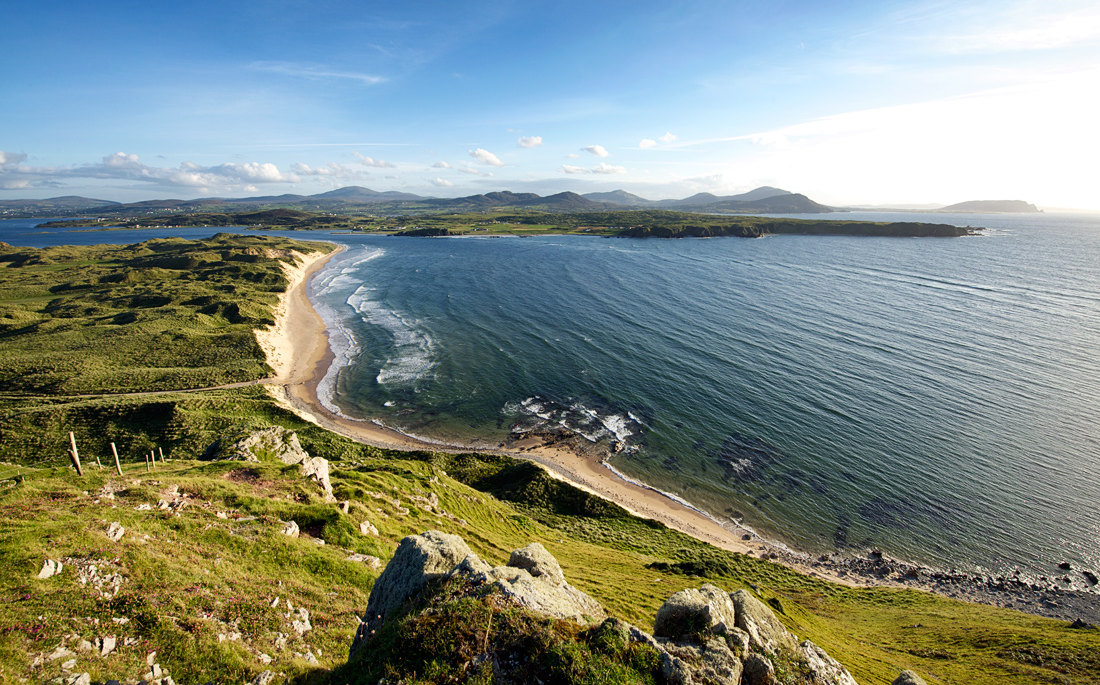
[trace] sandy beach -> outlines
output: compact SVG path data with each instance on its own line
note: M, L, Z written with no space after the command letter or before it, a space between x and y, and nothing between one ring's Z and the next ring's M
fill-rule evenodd
M344 247L330 254L313 253L299 256L297 266L286 268L290 286L279 302L275 326L256 333L274 371L277 383L266 386L278 402L308 421L357 441L387 449L462 452L476 451L502 454L535 462L554 476L619 505L636 515L660 521L669 527L726 550L760 556L778 554L782 562L803 572L849 584L866 584L851 578L843 578L827 569L815 569L801 563L800 556L766 541L732 523L723 525L713 518L653 488L623 479L603 464L600 456L584 456L567 449L544 445L536 439L514 444L512 449L494 449L479 445L456 445L422 441L368 421L355 420L333 413L318 398L318 385L333 360L324 323L307 296L308 280Z

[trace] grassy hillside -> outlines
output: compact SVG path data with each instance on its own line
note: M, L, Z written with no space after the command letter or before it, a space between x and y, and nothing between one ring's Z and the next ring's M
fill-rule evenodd
M538 540L559 560L568 580L603 604L611 615L650 629L657 608L673 592L708 580L730 591L750 586L782 608L781 618L792 631L821 645L865 684L890 682L903 667L917 671L930 683L1100 683L1099 631L1070 629L1066 623L910 591L848 588L827 583L756 558L720 551L560 483L531 464L497 456L389 452L347 441L282 411L257 387L152 396L71 397L73 386L106 390L108 381L81 372L65 374L63 383L6 390L0 409L0 543L0 682L43 682L66 673L89 672L93 680L142 678L156 664L179 682L243 682L268 669L298 682L345 682L339 674L378 569L350 558L355 553L387 559L403 536L433 528L460 535L484 559L498 565L515 549ZM134 266L119 255L153 248L66 248L52 284L45 275L20 292L11 274L51 263L1 267L5 307L33 313L38 329L0 332L0 359L37 346L70 356L75 370L84 353L43 304L42 288L72 284L64 277L96 273L94 287L68 293L70 307L101 306L107 284ZM297 431L306 451L332 460L334 495L350 509L325 501L318 486L281 463L210 462L199 459L217 437L275 424ZM225 265L238 263L232 256L259 249L255 269L273 268L280 255L259 248L306 250L292 242L228 245L219 238ZM173 361L152 345L155 335L127 338L129 357L114 370L123 380L140 360ZM220 272L210 283L255 290L261 321L276 292L275 282L260 287L244 275ZM68 466L65 451L69 429L76 433L87 469L82 479ZM214 378L235 378L243 367L216 363L235 354L228 348L201 367ZM200 338L227 327L250 324L193 317L188 335ZM91 466L97 455L107 463L109 440L123 453L125 476ZM172 460L146 472L141 452L160 445ZM91 317L75 323L93 343L106 325ZM216 249L204 241L178 244L177 257ZM181 273L159 291L205 286ZM60 575L38 579L46 558L63 564ZM302 531L297 539L283 535L284 522L294 520ZM161 310L182 318L192 305L179 304ZM115 521L126 530L116 542L107 535ZM105 656L101 639L114 637L118 645ZM377 527L379 536L359 532L363 520ZM253 356L252 378L267 372ZM310 630L302 628L301 607L308 611ZM171 389L170 382L140 386ZM108 348L89 344L89 355Z

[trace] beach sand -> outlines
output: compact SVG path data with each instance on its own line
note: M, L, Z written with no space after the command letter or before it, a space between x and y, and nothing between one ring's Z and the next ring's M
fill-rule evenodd
M777 560L804 573L851 585L868 585L868 580L839 576L828 569L809 567L811 559L769 542L730 522L725 524L653 488L623 479L605 466L599 456L585 456L563 448L544 445L536 439L513 444L511 449L494 449L479 445L455 445L423 441L369 421L355 420L332 412L320 402L317 387L333 360L324 323L307 296L308 279L342 249L327 255L316 253L300 256L300 264L286 271L292 283L279 302L275 326L256 333L274 371L276 382L265 386L280 404L308 421L354 440L386 449L495 453L536 462L553 476L614 503L636 515L659 521L671 528L723 549L760 556L778 556Z

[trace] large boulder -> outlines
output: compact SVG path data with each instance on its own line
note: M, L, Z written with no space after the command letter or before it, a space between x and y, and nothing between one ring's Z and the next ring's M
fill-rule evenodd
M302 476L315 481L325 493L325 500L329 502L334 502L336 501L334 496L329 474L329 463L326 459L319 457L306 458L300 462L300 472Z
M473 553L460 537L432 530L420 535L408 536L402 540L393 557L375 582L368 600L368 606L352 644L352 652L379 628L387 616L402 605L407 599L425 587L430 581L444 577L456 566Z
M597 623L607 617L601 605L589 596L566 582L559 572L557 576L549 575L536 576L522 568L504 566L494 568L475 577L478 582L491 584L493 588L523 607L540 614L573 621L583 624ZM558 563L551 557L555 567Z
M706 584L698 589L686 589L673 594L659 609L656 616L653 635L679 640L705 632L724 634L728 629L737 625L736 621L735 606L728 594L711 584Z
M564 575L560 566L554 557L539 542L533 542L525 547L512 552L508 562L508 566L525 570L529 572L531 576L545 580L553 584L560 584L565 583Z
M730 595L736 611L736 626L748 633L752 647L773 655L782 650L793 652L797 646L794 636L790 634L768 606L744 590L739 590Z
M812 685L857 685L856 681L846 669L821 648L809 640L804 640L799 646L800 653L810 670L810 677Z

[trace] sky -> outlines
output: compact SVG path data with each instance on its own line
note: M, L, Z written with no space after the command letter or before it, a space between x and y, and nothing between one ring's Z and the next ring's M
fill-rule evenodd
M497 190L540 193L624 190L652 199L742 192L764 184L779 187L830 205L948 204L973 199L1022 199L1044 207L1100 209L1100 4L1092 0L965 0L920 2L800 0L537 2L269 0L171 3L98 0L94 3L0 0L6 25L0 57L0 199L80 195L111 200L318 193L350 184L447 198Z

